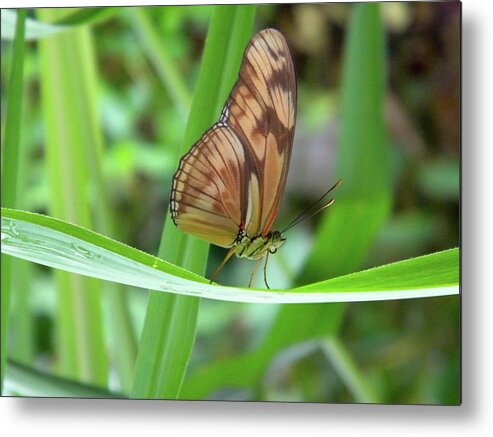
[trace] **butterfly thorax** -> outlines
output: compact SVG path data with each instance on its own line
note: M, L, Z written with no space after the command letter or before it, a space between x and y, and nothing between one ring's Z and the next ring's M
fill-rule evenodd
M247 236L244 231L241 230L235 243L235 254L239 257L245 257L251 259L258 259L263 257L268 252L275 253L280 246L284 243L285 239L279 231L272 231L265 235L258 235L251 237Z

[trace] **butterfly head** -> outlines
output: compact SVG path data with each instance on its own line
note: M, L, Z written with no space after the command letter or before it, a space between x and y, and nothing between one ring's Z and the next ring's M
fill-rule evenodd
M280 231L273 231L269 233L268 238L268 249L271 254L272 254L276 253L277 249L284 243L286 239Z

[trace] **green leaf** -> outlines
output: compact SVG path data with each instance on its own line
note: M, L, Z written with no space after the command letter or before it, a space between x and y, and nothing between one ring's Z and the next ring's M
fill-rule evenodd
M26 18L26 34L25 36L26 40L35 40L41 38L66 30L67 27L59 25L55 25L41 22L30 18ZM17 20L17 11L5 9L1 9L1 40L12 40L14 37L15 28ZM25 10L18 10L25 12Z
M356 402L361 403L379 403L379 400L368 381L361 377L355 363L341 341L335 337L331 337L321 342L321 348L332 364L340 377L353 395Z
M68 8L66 9L48 9L41 11L46 19L69 25L70 33L60 34L40 42L42 60L45 69L51 71L43 77L42 85L47 89L43 97L43 102L53 99L53 95L60 93L59 99L54 99L53 104L45 106L45 117L50 117L50 111L59 111L60 115L51 117L47 133L51 136L48 142L49 160L53 166L51 175L61 175L67 168L72 168L57 186L65 187L63 190L53 189L54 193L62 194L57 201L55 196L50 198L58 203L56 214L63 217L64 209L78 211L70 220L79 220L87 226L93 218L94 227L105 234L115 236L116 220L112 215L111 203L108 193L109 185L102 172L103 138L98 109L98 91L97 54L93 48L90 28L81 26L106 18L118 12L121 8L90 8L86 9ZM129 392L132 384L137 348L126 300L127 294L115 284L105 284L110 287L105 297L112 310L108 326L112 333L108 338L117 342L118 347L108 346L114 350L112 354L122 390ZM70 321L75 319L72 313L61 310L60 315L60 323L67 318L63 335L70 331ZM91 342L85 343L97 345L105 340L93 338ZM59 298L68 304L68 292ZM42 49L51 45L49 55ZM94 355L101 358L105 355L100 351ZM91 328L96 330L98 324L90 323ZM97 313L99 309L92 308L89 312ZM44 59L50 55L54 62ZM87 193L98 193L92 197ZM73 87L73 83L77 83L78 87ZM69 279L58 279L63 282ZM61 348L68 351L68 347Z
M96 386L85 384L65 378L61 378L35 369L31 367L10 360L7 367L8 373L5 385L10 394L26 397L68 397L91 398L126 398L123 394L108 391Z
M94 170L95 158L101 149L101 133L98 129L96 106L97 75L95 71L94 52L92 37L89 27L80 27L42 39L39 43L39 54L41 77L42 108L45 127L46 160L50 187L49 210L53 215L92 228L97 221L91 210L90 184L93 177L98 178ZM101 291L102 284L92 279L56 272L57 290L57 315L56 320L57 364L62 375L81 379L86 382L105 385L108 377L108 362L103 331ZM53 8L42 8L37 11L40 17L47 20L58 18L63 11Z
M363 3L352 6L353 10L346 45L342 85L341 116L341 129L338 147L335 178L342 178L343 182L334 194L335 204L326 211L317 233L314 247L300 280L310 282L355 271L364 260L378 232L388 215L391 204L390 154L384 120L384 99L386 79L386 70L384 37L379 10L379 5L375 3Z
M25 47L25 11L21 11L15 27L15 38L14 42L12 64L7 91L7 107L5 113L5 123L2 134L2 155L1 194L3 206L14 207L16 202L19 162L23 88L24 57ZM1 296L1 313L2 317L1 326L1 387L3 382L6 358L7 337L11 288L12 284L12 262L2 257L1 276L2 291ZM4 11L2 10L2 20Z
M128 14L132 21L133 26L142 44L143 48L146 52L158 74L161 80L165 86L176 107L181 109L182 114L187 115L190 108L191 96L182 75L175 65L170 55L166 43L153 23L151 19L152 8L140 7L128 10Z
M363 261L390 209L391 188L390 183L389 153L383 117L385 85L385 58L384 39L378 4L354 4L344 52L344 68L342 78L341 131L337 152L337 164L334 179L343 177L343 184L334 192L335 204L325 212L315 236L314 246L305 267L297 280L298 285L317 281L355 271ZM278 336L284 336L286 347L301 341L306 341L322 332L327 336L335 336L345 307L338 304L312 305L309 309L291 305L282 307L264 343L275 343ZM245 368L258 368L257 379L261 378L264 368L258 367L253 355L251 360L244 360ZM340 301L348 301L364 297L361 295L344 295ZM264 346L264 353L271 353L271 360L279 349ZM325 320L338 321L328 326L324 324ZM370 299L380 295L376 293L365 297ZM306 333L302 339L298 337L298 332ZM305 317L297 317L302 309Z
M2 252L45 265L93 277L159 291L230 301L257 303L288 303L347 302L429 297L458 294L459 266L459 249L453 249L407 260L287 290L268 290L228 287L209 284L206 279L185 269L83 228L53 218L32 213L2 208Z
M63 8L70 12L66 15L53 21L53 22L60 26L86 25L91 24L105 20L121 11L121 7L86 7L82 8Z
M69 30L75 25L86 25L101 21L106 19L118 12L121 9L117 7L107 7L103 8L78 8L73 12L52 23L47 23L30 18L26 18L26 40L36 40L61 32ZM1 40L13 40L17 18L17 11L5 9L1 9ZM72 11L74 8L70 8Z
M138 355L132 396L142 398L177 398L193 346L199 300L191 297L156 293L151 293ZM255 10L255 6L216 6L213 12L187 126L182 146L176 156L176 163L211 125L218 118L221 107L227 96L227 91L233 83L236 77L242 53L251 35ZM166 210L166 221L159 252L161 257L200 274L205 272L209 246L206 242L184 234L177 230L172 221L170 215ZM187 294L195 296L204 295L189 284ZM161 290L167 291L176 290L176 284L167 283ZM197 287L203 290L204 284Z
M325 305L308 303L301 305L283 305L268 334L260 346L255 350L239 356L223 360L216 361L199 369L185 380L182 395L183 399L203 399L212 394L214 390L228 387L249 389L259 385L259 380L265 372L269 365L278 355L282 351L294 345L309 341L325 339L327 332L334 332L340 324L342 313L337 305Z

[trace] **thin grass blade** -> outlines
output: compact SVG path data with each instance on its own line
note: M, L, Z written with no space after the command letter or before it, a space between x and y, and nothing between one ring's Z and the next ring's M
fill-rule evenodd
M2 172L1 179L2 185L1 189L2 205L8 207L14 207L16 202L18 179L22 103L23 99L23 83L25 40L25 26L26 10L20 10L15 28L15 37L14 41L12 63L7 92L7 105L2 140ZM1 271L2 275L1 282L2 287L1 294L1 314L2 318L1 327L1 383L0 392L3 385L7 352L7 339L11 289L12 285L12 270L13 260L9 257L2 256Z
M120 8L116 7L107 7L103 8L69 8L74 10L65 16L61 17L53 22L46 22L40 21L30 18L26 18L25 23L25 39L29 41L36 40L61 32L69 30L71 26L95 24L109 18L119 12ZM5 9L1 9L1 40L13 40L17 18L17 11Z
M80 28L42 39L39 44L40 52L42 103L46 129L45 139L50 178L51 200L50 210L56 216L91 227L93 222L88 194L90 169L87 152L97 145L87 146L95 141L93 117L91 110L91 79L87 59L91 57L91 38L88 28ZM58 301L57 328L58 366L61 374L82 381L105 386L108 378L108 362L103 333L101 306L101 284L93 279L57 272L57 297ZM59 17L62 12L55 9L39 9L38 14L41 19L48 21Z
M187 116L189 112L191 100L191 96L186 84L183 79L183 75L179 72L170 55L165 41L163 41L151 19L152 8L147 8L139 7L128 11L130 19L143 47L151 61L166 89L173 101L175 106L179 108L183 116Z
M94 24L106 20L116 14L120 13L121 7L86 7L82 8L65 8L68 12L63 16L53 21L53 23L59 26L66 26L83 25Z
M33 368L14 361L9 361L7 366L8 368L8 377L5 385L10 395L26 397L66 397L89 398L126 398L123 394L117 393L102 389L100 387L81 383L77 381L59 377L37 370Z
M195 338L195 329L199 302L197 298L167 294L151 293L138 355L134 386L132 397L159 398L174 398L178 397ZM234 69L227 66L237 61L227 54L243 50L251 35L255 6L217 6L213 12L185 135L181 150L177 152L176 162L182 156L207 128L211 126L220 113L220 103L225 101L227 95L220 95L221 87L225 83L233 84L235 78L230 74ZM172 223L168 212L159 252L159 256L199 274L204 274L208 253L208 244L179 232ZM233 25L243 22L248 23L238 27L241 31L233 31Z
M296 281L299 285L321 281L357 270L369 249L377 232L387 216L390 206L391 191L389 173L388 147L383 119L383 108L385 84L385 53L383 29L379 13L379 4L354 4L345 45L345 61L342 83L341 131L338 147L338 160L334 180L343 177L343 184L334 192L335 204L326 211L316 235L313 249L303 270ZM284 336L286 346L310 339L310 331L315 337L322 329L331 338L339 328L339 323L334 323L327 327L324 320L342 321L344 305L332 303L327 305L284 306L280 309L277 318L264 342L262 351L272 359L279 350L268 345L276 343L278 337ZM252 359L245 367L260 369L256 377L261 378L263 368ZM339 302L353 301L346 294ZM306 332L302 340L298 339L298 331ZM298 316L301 311L306 315L302 318ZM375 297L379 294L370 294L368 298ZM320 284L312 284L316 289Z

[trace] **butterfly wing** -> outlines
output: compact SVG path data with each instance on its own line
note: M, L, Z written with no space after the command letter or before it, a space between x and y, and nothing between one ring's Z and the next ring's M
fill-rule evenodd
M186 232L220 246L225 247L232 246L238 234L242 221L241 201L243 194L243 185L245 161L244 149L237 136L232 129L216 124L206 132L203 136L181 160L178 170L174 176L170 202L172 219L177 226Z
M245 230L248 236L264 235L268 233L277 214L278 206L284 190L290 158L295 125L296 85L294 70L288 47L283 35L271 28L256 33L245 50L239 76L223 109L219 122L209 129L182 159L173 180L171 199L171 214L176 225L186 232L220 246L231 247L235 242L240 230Z
M284 191L291 153L295 126L297 92L295 73L287 42L281 33L272 29L266 29L255 34L246 48L238 79L222 112L221 121L235 130L244 146L249 149L248 155L252 157L252 161L249 165L253 178L247 191L251 193L253 205L247 228L248 235L267 234L271 227L277 214L280 201Z

